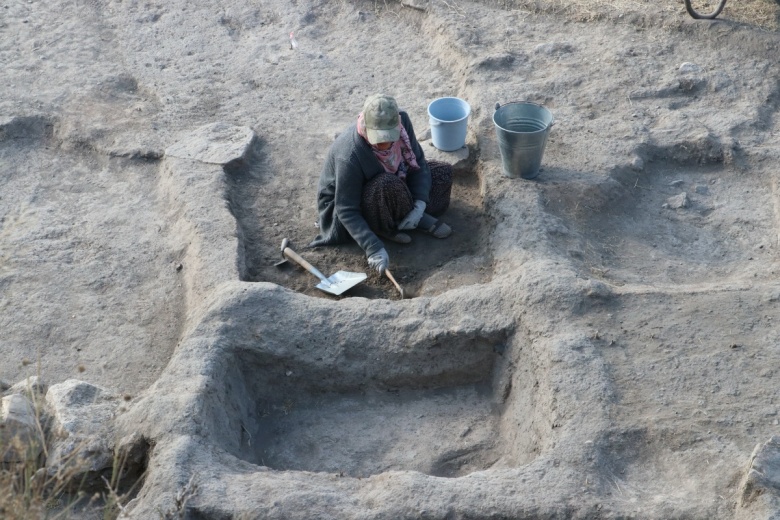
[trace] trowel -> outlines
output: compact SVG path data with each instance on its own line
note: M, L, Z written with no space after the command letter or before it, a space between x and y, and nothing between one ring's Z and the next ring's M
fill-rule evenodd
M289 241L286 237L282 242L281 246L282 260L274 265L280 266L289 260L296 262L310 273L320 279L320 283L316 285L316 288L328 293L338 296L355 286L367 278L367 274L344 271L339 271L328 277L321 272L289 247Z

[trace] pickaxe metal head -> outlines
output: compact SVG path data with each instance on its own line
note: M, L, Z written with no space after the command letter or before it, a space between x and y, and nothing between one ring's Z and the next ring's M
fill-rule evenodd
M274 264L274 265L278 267L288 263L288 260L284 253L284 251L289 245L289 240L288 238L284 238L282 242L280 250L282 258L282 259Z

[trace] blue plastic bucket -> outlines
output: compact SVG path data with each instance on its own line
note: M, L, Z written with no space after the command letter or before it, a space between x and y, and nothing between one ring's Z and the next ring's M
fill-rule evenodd
M467 131L468 117L472 108L466 101L453 97L446 97L434 100L428 106L429 121L433 145L438 149L444 151L455 151L465 146Z
M502 159L503 171L506 176L512 178L520 177L526 179L532 179L538 176L549 131L553 124L554 120L552 113L541 105L530 102L512 102L501 106L497 103L493 118Z

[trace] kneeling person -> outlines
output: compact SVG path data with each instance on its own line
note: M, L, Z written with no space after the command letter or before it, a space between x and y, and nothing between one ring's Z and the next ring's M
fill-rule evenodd
M452 181L452 169L450 165L434 161L428 162L417 140L408 113L399 110L394 98L378 94L368 98L355 123L341 133L329 150L320 178L317 197L320 233L310 245L315 246L343 243L352 237L365 252L370 266L383 274L389 263L389 257L379 237L401 243L409 243L412 238L403 231L415 229L424 231L438 238L445 238L451 234L451 227L435 218L446 210L449 204Z

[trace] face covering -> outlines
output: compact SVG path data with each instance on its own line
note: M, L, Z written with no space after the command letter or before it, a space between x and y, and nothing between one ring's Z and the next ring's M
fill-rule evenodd
M399 115L400 138L392 144L388 150L378 150L376 146L369 143L374 154L387 173L395 174L404 181L407 168L402 167L404 162L409 169L418 170L419 166L412 150L410 140L408 134L402 124ZM357 127L359 135L368 142L366 135L366 127L362 111L358 116Z

